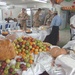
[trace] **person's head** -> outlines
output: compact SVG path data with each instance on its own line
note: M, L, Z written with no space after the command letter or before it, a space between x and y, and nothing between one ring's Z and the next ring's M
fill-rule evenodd
M38 10L39 14L42 10L40 7Z
M22 13L23 13L27 10L25 8L22 8Z

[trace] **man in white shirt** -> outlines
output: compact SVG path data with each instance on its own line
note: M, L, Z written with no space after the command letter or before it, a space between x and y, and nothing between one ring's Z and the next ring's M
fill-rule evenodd
M70 19L70 28L71 38L72 40L72 38L75 34L75 15L73 15Z

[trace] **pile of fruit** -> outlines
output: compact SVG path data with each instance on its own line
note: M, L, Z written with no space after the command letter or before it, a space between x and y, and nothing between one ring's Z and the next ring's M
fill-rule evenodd
M18 70L22 71L21 72L28 69L26 68L31 66L29 64L25 65L26 64L22 62L24 62L24 59L20 57L15 60L13 58L12 60L8 59L6 61L0 62L0 75L22 75L18 73Z
M14 43L15 49L17 54L23 57L23 58L27 56L25 55L29 55L33 53L34 54L38 54L40 52L44 51L48 51L50 48L51 47L45 44L41 41L33 38L31 37L21 37L19 38L15 40L14 39Z
M34 63L34 59L33 55L38 54L38 53L44 51L48 51L50 48L50 46L46 45L48 44L45 44L39 40L35 39L31 37L19 37L21 38L16 38L18 39L14 40L13 44L15 48L16 52L16 53L18 57L11 60L9 59L5 60L7 61L0 62L0 75L22 75L18 73L18 71L19 69L22 73L22 71L26 71L27 69L28 68L32 66L30 65Z

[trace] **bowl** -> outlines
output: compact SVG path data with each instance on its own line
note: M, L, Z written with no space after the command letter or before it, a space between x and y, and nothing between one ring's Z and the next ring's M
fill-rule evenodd
M4 32L2 32L3 37L4 36L7 36L8 34L8 32L6 31Z

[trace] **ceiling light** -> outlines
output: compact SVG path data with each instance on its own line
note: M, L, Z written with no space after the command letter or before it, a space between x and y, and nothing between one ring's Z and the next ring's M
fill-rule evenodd
M0 2L0 5L6 5L6 2Z
M47 0L33 0L35 1L45 3L47 3Z

